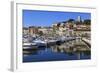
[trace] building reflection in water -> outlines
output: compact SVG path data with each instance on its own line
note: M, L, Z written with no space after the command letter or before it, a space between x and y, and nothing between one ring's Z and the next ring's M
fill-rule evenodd
M32 48L35 50L29 51L29 54L27 54L27 56L34 55L32 56L37 55L43 55L44 53L48 53L55 54L53 53L59 54L60 53L66 55L73 56L73 55L77 56L77 60L80 60L82 56L83 57L86 56L84 57L89 56L88 58L91 58L91 52L89 47L80 39L76 39L76 40L67 41L62 43L63 44L49 45L45 47L34 48L34 47ZM25 53L24 55L26 55Z

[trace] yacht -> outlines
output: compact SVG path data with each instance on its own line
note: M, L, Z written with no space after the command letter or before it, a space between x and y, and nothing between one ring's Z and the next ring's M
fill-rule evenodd
M31 43L35 43L38 47L41 47L46 46L47 42L45 40L37 39L35 40Z

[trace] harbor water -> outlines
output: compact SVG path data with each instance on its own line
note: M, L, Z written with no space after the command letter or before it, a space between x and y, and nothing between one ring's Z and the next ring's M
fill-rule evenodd
M79 39L76 40L77 39L72 40L63 42L50 45L51 44L44 46L37 47L33 46L32 46L30 50L23 50L23 61L24 63L29 62L34 62L49 61L61 61L76 60L82 60L91 59L91 49L90 48L86 43Z

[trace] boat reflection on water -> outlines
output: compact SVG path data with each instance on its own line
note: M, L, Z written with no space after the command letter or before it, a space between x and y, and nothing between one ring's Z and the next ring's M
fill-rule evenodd
M69 60L80 60L87 59L91 59L91 50L90 49L83 41L79 40L73 40L71 41L64 42L61 44L57 43L56 45L54 44L55 45L50 45L38 47L34 47L34 46L27 50L23 50L23 62L32 62L47 61L54 61Z

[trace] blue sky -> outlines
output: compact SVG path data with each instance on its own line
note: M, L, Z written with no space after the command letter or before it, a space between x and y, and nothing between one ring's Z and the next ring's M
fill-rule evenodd
M86 13L74 12L65 12L51 11L44 11L30 10L23 10L23 17L22 15L23 19L23 25L24 27L33 26L51 26L53 23L65 21L69 19L73 19L77 20L77 17L80 16L82 16L80 17L84 20L85 19L91 19L91 14L90 13Z

